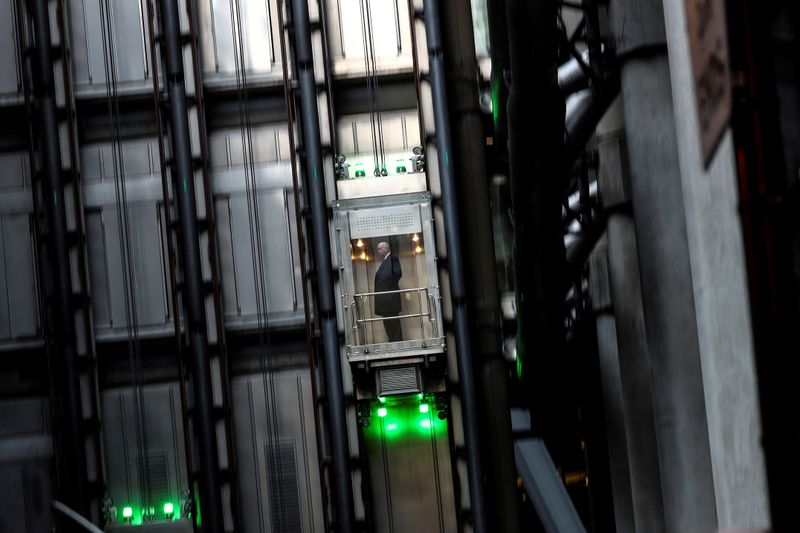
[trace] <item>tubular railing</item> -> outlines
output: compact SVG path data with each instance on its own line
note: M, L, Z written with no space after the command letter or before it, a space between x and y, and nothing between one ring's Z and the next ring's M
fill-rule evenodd
M367 327L377 322L382 323L388 320L397 320L418 319L420 335L406 341L422 341L422 347L426 347L427 341L441 337L438 320L438 303L436 298L426 286L388 291L357 293L349 303L349 325L351 333L348 343L348 352L352 353L359 347L365 347L380 343L369 342ZM369 312L370 307L369 302L377 296L382 296L391 294L416 294L419 311L415 313L401 314L394 316L372 316Z

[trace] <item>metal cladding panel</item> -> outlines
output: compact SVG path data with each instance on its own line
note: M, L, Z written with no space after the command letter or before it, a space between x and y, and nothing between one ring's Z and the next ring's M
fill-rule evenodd
M324 0L328 3L327 11L331 45L331 51L335 73L359 75L364 73L365 40L364 22L371 28L376 66L378 71L408 69L412 66L408 8L407 2L399 0L378 0L369 2L370 13L363 9L364 3L359 0Z
M171 334L172 317L170 303L169 283L163 239L163 229L160 206L154 203L128 205L128 215L130 234L130 261L136 319L144 334ZM126 334L126 328L129 324L124 283L127 267L122 255L122 245L125 235L120 230L119 209L115 206L105 206L100 209L87 210L86 223L87 239L93 298L93 313L97 338Z
M28 159L25 153L16 152L0 154L0 349L4 343L8 349L20 341L27 341L41 338L41 325L39 313L37 287L38 283L35 255L35 240L34 236L32 195L29 185Z
M3 274L5 284L4 291L0 292L0 305L2 305L2 292L5 292L7 308L7 323L0 323L0 335L7 332L7 339L21 339L35 337L40 334L36 285L36 273L31 215L26 214L0 216L2 230ZM4 315L0 311L0 319Z
M299 253L290 166L281 159L288 157L288 139L285 126L261 125L252 128L247 137L238 129L217 130L209 135L210 161L212 172L225 320L228 327L243 329L255 327L261 321L277 326L302 324L304 320L302 305Z
M297 243L293 236L294 212L286 188L259 190L257 197L257 210L248 207L248 199L245 192L232 193L223 198L217 198L216 205L226 321L243 325L257 322L259 312L264 313L269 321L302 320L302 308L299 297L300 284ZM263 278L266 302L260 292L262 287L256 280ZM259 247L261 262L254 260L258 255ZM258 228L253 220L258 216Z
M156 140L150 138L122 141L119 151L110 143L88 145L81 148L81 163L83 171L83 196L86 209L85 218L93 307L93 318L98 339L127 335L128 317L124 281L128 265L122 254L126 236L122 228L129 227L130 263L136 321L143 335L169 335L173 334L170 286L163 219L161 181L156 158ZM127 215L121 219L118 206L122 196L122 184L127 202Z
M132 388L105 390L102 398L107 480L106 490L120 513L124 506L130 506L136 510L140 509L146 494L160 501L150 501L151 506L159 506L168 501L179 507L181 490L188 489L179 384L144 385L138 400Z
M277 8L273 0L201 0L199 8L203 68L206 80L216 78L226 78L235 80L239 52L243 54L244 72L249 75L270 73L274 62L273 35L276 23L274 19ZM238 36L241 35L241 44Z
M308 370L286 370L270 374L249 376L235 379L232 384L234 425L236 436L243 531L302 532L306 533L324 531L317 447L313 416L315 406L312 400L310 378Z
M110 37L104 45L103 18L100 7L102 3L89 0L75 0L68 3L73 64L73 71L77 93L85 92L106 91L106 83L110 76L109 68L113 57L118 88L122 90L130 89L144 91L152 91L151 74L148 61L149 53L146 31L146 7L145 0L111 0L107 3L110 22L106 27Z
M15 25L15 13L14 6L15 0L0 0L0 97L9 96L15 97L22 94L22 82L18 58L19 58L17 31Z
M53 488L51 479L52 437L49 433L48 402L46 398L31 398L0 401L0 491L4 496L0 501L0 530L4 533L49 533L52 528L52 515L50 509Z

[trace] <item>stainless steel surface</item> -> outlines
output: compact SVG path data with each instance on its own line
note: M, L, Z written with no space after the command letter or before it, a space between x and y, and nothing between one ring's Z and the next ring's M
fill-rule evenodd
M0 491L5 497L0 500L0 531L7 533L50 533L52 526L52 517L49 506L52 495L51 465L53 453L52 437L50 428L48 400L43 398L12 399L0 401Z
M412 61L410 47L409 19L407 4L399 0L391 0L383 2L370 2L370 8L372 17L370 21L373 30L374 52L378 73L384 73L411 70ZM355 76L364 74L364 34L361 23L360 0L326 0L327 7L329 35L334 75Z
M112 43L111 49L103 46L103 34L100 30L102 19L100 2L91 0L74 0L67 3L72 51L72 65L76 96L79 98L87 96L100 96L105 97L107 88L106 59L112 57L116 67L115 71L119 93L150 93L152 89L152 73L148 62L149 51L145 20L146 11L145 0L109 0L107 3L110 20L110 39Z
M239 468L243 531L294 531L306 533L324 531L321 492L314 425L310 376L307 370L295 369L235 378L232 383L233 413Z
M140 509L145 503L145 493L154 499L149 503L157 508L169 500L178 508L181 490L189 488L183 442L184 434L181 418L179 384L144 385L139 399L132 388L107 389L102 395L107 482L107 494L113 501L118 510L118 521L124 506ZM136 408L140 400L142 409Z

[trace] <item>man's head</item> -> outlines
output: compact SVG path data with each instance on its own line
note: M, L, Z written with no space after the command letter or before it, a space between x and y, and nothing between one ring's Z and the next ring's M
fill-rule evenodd
M380 242L377 246L377 255L383 259L389 254L391 250L389 244L385 242Z

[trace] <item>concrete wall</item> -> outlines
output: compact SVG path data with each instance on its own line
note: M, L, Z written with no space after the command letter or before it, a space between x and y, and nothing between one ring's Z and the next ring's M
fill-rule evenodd
M664 0L664 10L675 121L689 256L703 380L718 524L720 529L735 527L769 527L769 519L764 461L760 441L761 431L756 383L745 260L738 208L737 180L731 131L726 132L707 170L703 166L686 24L685 3L680 0Z

